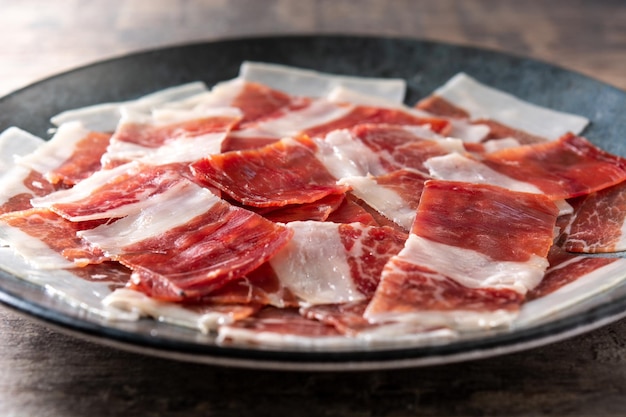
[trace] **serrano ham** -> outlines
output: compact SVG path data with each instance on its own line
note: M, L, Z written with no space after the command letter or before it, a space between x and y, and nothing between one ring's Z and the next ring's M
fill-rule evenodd
M291 232L283 226L269 221L249 211L229 205L205 189L187 181L167 190L170 196L156 204L150 205L111 224L105 224L78 234L112 258L133 269L132 282L134 286L155 298L166 300L183 300L199 298L235 279L244 276L266 261L288 242Z
M304 137L296 139L285 139L257 150L236 151L207 157L190 165L197 180L209 186L216 187L243 204L255 207L278 207L296 203L310 203L330 195L346 192L346 187L337 185L335 179L315 157L316 145L309 139Z
M586 118L541 108L481 84L461 73L413 108L402 103L405 82L363 79L289 68L272 64L244 63L238 76L208 89L199 82L129 101L105 104L69 111L53 118L58 129L48 143L14 127L0 135L0 204L0 258L5 268L75 304L106 317L130 320L146 317L215 334L219 343L251 343L308 348L443 343L483 329L527 327L575 309L626 279L623 259L570 253L623 251L625 159L601 150L579 135L587 122Z
M561 239L563 248L571 252L594 253L601 253L622 251L626 250L626 180L616 185L591 193L572 202L575 206L574 213L565 228Z
M546 257L553 240L553 230L558 213L557 207L543 195L514 192L499 187L446 181L427 181L425 185L415 221L405 247L384 268L379 286L364 316L371 321L382 322L391 320L412 321L470 329L503 325L511 322L524 299L525 293L539 283L548 264Z
M358 223L352 224L340 224L310 221L289 223L287 227L295 233L288 244L269 261L281 284L297 297L305 304L316 304L339 303L367 299L373 294L383 267L389 258L400 250L405 239L405 235L390 228L365 226Z
M417 105L418 108L438 115L466 119L473 123L486 125L489 129L489 134L482 139L488 139L513 137L524 143L534 143L549 140L555 140L570 132L580 134L589 122L586 118L580 116L552 110L524 101L512 95L487 86L464 73L459 73Z

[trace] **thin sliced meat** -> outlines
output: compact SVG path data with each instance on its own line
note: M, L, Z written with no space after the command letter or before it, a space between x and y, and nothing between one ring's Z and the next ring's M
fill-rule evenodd
M297 139L285 139L257 150L236 151L218 155L212 155L190 165L194 176L202 183L220 189L234 199L245 205L256 207L278 207L294 204L311 203L333 194L343 194L347 188L336 184L336 180L316 158L315 153L316 145L306 137Z
M606 292L608 302L612 299L608 291L626 281L626 259L613 257L609 258L569 253L554 245L549 255L550 265L542 282L527 294L528 300L523 306L515 324L520 327L536 324L549 317L555 319L572 315L572 308L576 310L584 301L599 297Z
M417 216L412 228L412 234L442 244L479 252L495 261L527 262L532 256L545 257L553 241L554 226L558 212L556 205L545 196L526 193L513 192L499 187L485 185L443 181L428 181L425 186L420 203Z
M371 321L382 322L391 320L417 322L434 326L443 325L466 330L510 324L524 299L524 294L539 283L548 265L546 257L553 240L553 231L558 213L557 207L544 195L515 192L494 186L443 181L427 181L425 186L411 233L402 251L390 260L383 270L381 281L364 317Z
M548 256L550 264L543 279L539 285L531 290L527 295L528 301L545 296L559 289L596 270L619 260L616 258L608 258L587 256L569 253L557 246L553 246Z
M351 133L373 151L380 155L382 164L388 172L408 168L428 173L423 164L429 158L454 152L465 153L462 141L443 137L423 128L416 126L407 126L383 124L360 124L351 129Z
M36 151L24 157L19 159L19 164L41 173L53 184L61 183L65 186L71 186L83 179L88 177L101 168L101 157L105 153L110 141L111 134L107 133L93 132L86 129L78 122L71 122L60 126L52 138L38 147Z
M260 83L289 94L298 96L319 97L328 95L335 89L340 87L386 100L396 103L402 103L406 88L406 82L402 79L363 77L339 75L282 65L258 62L244 61L241 66L239 76L246 81Z
M321 304L357 301L369 298L375 290L383 267L389 258L399 252L407 235L386 227L368 227L359 223L343 224L310 221L290 223L286 226L294 232L294 236L287 245L270 260L270 264L283 286L300 299L303 304Z
M301 133L307 134L312 137L322 137L332 131L342 129L350 128L358 124L368 123L375 124L412 125L423 126L428 126L433 132L444 134L449 133L450 125L447 120L435 117L426 117L396 108L389 108L361 105L353 108L341 117L331 121L304 129Z
M32 265L41 269L53 269L78 267L93 263L100 263L108 259L101 250L92 247L86 242L77 236L78 231L87 230L98 226L102 222L83 222L79 223L71 222L46 209L32 209L14 212L0 216L0 238L25 258Z
M561 241L562 248L572 252L589 253L602 253L622 251L626 250L626 181L590 194L580 198L573 203L575 207L573 215L564 231Z
M458 337L457 332L442 327L423 325L416 323L391 322L387 323L371 323L363 317L368 302L356 302L339 304L319 305L301 308L300 312L304 317L317 320L325 324L333 326L342 334L355 339L369 346L397 346L407 342L419 345L437 344L451 341Z
M626 179L626 160L599 149L583 138L569 134L556 141L546 143L503 149L477 157L468 154L462 155L455 153L430 159L425 163L432 177L439 179L489 184L501 186L513 190L545 194L555 201L577 197L620 183Z
M285 227L269 221L254 213L231 205L219 199L209 191L187 181L167 199L147 207L112 224L106 224L79 234L93 245L100 248L108 255L133 270L132 281L134 287L157 299L179 301L196 299L206 295L235 279L245 276L270 258L290 240L292 232Z
M207 301L214 304L253 304L261 306L270 305L280 308L291 307L297 307L299 304L298 298L285 287L281 283L278 277L268 261L241 278L230 282L201 299L201 303Z
M330 132L323 140L316 140L318 158L334 176L338 179L354 176L381 175L402 169L411 169L429 173L424 164L429 158L454 153L465 153L464 145L460 140L445 138L420 126L406 126L382 124L364 124L356 126L349 130L345 129Z
M68 269L39 269L34 267L24 258L9 247L0 247L0 262L4 270L42 288L56 299L74 306L80 306L83 312L96 315L105 319L118 320L137 320L137 314L133 312L126 312L115 309L109 309L102 305L102 300L114 290L123 286L130 276L130 271L116 263L92 264L79 268L72 267Z
M104 167L110 167L121 163L139 160L143 162L158 165L173 163L192 162L206 155L221 152L222 143L230 131L239 121L242 113L236 108L216 108L218 109L198 110L161 109L154 111L150 116L125 111L105 153L102 158Z
M566 134L558 140L548 143L501 150L485 155L483 162L489 167L501 173L517 180L530 182L553 199L566 199L581 196L611 186L626 180L626 159L609 153L598 148L585 139L571 134Z
M494 135L485 137L485 139L492 139L496 137L514 137L524 143L531 143L548 140L556 140L570 131L576 134L581 133L588 123L588 119L580 116L557 111L526 102L510 94L485 85L463 73L459 73L442 86L433 92L431 96L418 103L417 108L439 115L469 119L472 123L488 124Z
M12 127L7 129L0 134L0 181L2 185L0 189L0 214L32 208L30 201L34 196L42 196L52 192L56 189L41 173L30 168L19 165L16 161L33 153L46 142L42 139L16 127Z
M117 218L134 213L161 200L165 200L177 190L174 186L184 181L182 174L186 169L184 165L176 164L153 166L135 162L122 165L112 169L99 171L70 189L58 191L44 197L33 199L32 203L34 207L47 208L72 221L82 221L98 219Z
M19 166L15 166L6 173L2 178L3 187L0 190L0 214L29 209L33 207L31 203L31 199L48 195L56 190L55 186L48 181L42 174L25 167Z

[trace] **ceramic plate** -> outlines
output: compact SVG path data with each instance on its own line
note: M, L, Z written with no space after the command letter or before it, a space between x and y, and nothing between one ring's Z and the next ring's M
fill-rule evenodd
M408 82L407 103L411 104L432 91L458 72L462 71L493 87L504 90L536 104L589 117L593 123L583 134L603 149L626 157L626 93L590 78L541 62L480 49L413 40L375 37L295 36L239 39L181 46L144 52L102 62L49 78L0 99L0 130L15 125L42 137L48 137L49 117L65 110L102 102L127 100L167 87L198 80L210 85L236 76L241 62L246 60L279 63L339 74L382 77L402 77ZM145 353L197 362L259 368L314 370L347 370L393 368L453 362L526 349L582 333L616 320L626 314L626 286L617 287L535 325L499 333L484 333L479 336L432 346L390 345L379 348L358 348L311 351L298 349L240 346L218 346L210 335L149 320L129 323L105 321L59 300L41 288L25 282L7 272L0 270L0 302L63 330L104 343Z

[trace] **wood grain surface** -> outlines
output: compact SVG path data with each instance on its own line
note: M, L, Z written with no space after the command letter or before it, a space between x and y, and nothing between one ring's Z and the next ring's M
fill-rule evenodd
M0 416L273 416L577 416L626 416L626 324L624 320L572 339L523 352L457 364L391 371L343 373L333 372L309 373L234 369L177 362L131 353L66 336L0 305ZM132 0L128 1L38 0L0 0L0 96L47 76L85 64L139 50L229 37L297 33L336 33L387 35L426 39L485 47L544 60L591 76L626 90L626 4L623 0L569 1L483 0L479 1L343 0L298 1L294 0Z

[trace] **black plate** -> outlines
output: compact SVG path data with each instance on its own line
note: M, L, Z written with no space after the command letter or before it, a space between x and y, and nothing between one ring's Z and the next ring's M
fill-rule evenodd
M369 37L315 36L295 36L240 39L173 47L135 54L94 64L44 80L0 99L0 129L17 126L46 138L50 117L64 110L102 102L127 100L167 87L198 80L211 85L235 76L242 61L247 60L280 63L339 74L404 78L408 83L407 103L411 104L432 91L458 72L462 71L493 87L504 90L536 104L585 116L593 121L584 135L603 149L626 157L626 93L590 78L545 63L480 49L405 39ZM400 346L392 348L325 351L308 351L254 347L224 347L216 345L211 337L189 330L147 320L134 323L113 323L91 316L56 299L41 289L0 270L0 302L64 330L109 344L137 351L178 359L217 364L280 369L367 369L415 366L464 360L520 350L548 343L593 329L622 317L626 308L626 291L620 287L606 294L593 307L535 327L429 347Z

